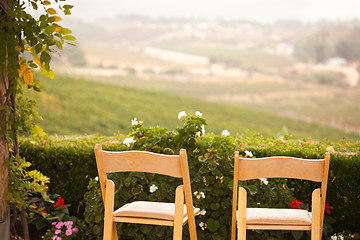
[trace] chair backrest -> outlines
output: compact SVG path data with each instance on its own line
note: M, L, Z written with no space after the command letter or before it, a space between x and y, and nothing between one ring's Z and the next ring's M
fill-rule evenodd
M330 155L327 153L324 159L305 159L290 157L276 157L254 158L242 158L238 157L234 159L237 161L237 168L238 176L238 180L246 180L262 178L291 178L307 180L319 182L327 181L327 174L329 166Z
M121 172L144 172L153 173L170 176L183 179L184 189L190 192L190 197L191 195L190 177L189 173L187 155L185 149L181 149L179 155L168 155L142 151L124 151L122 152L104 151L99 143L95 147L95 154L102 194L104 200L105 192L105 185L108 173Z

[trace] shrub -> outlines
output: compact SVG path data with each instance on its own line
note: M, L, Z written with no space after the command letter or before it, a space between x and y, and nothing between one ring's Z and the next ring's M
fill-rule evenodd
M345 144L345 142L333 143L326 140L314 141L310 139L294 140L288 134L282 134L277 138L267 138L255 133L246 133L241 136L232 137L224 130L223 136L205 135L206 120L198 113L194 116L178 115L183 124L173 132L161 127L146 127L139 121L133 120L128 138L123 142L125 136L119 135L111 137L91 136L61 140L45 138L41 140L22 139L22 156L34 160L33 165L52 178L50 187L56 192L61 192L63 197L72 202L75 207L80 203L85 203L84 219L87 225L85 231L86 236L101 239L102 231L103 208L99 185L95 178L97 174L93 150L94 143L101 143L104 150L144 150L168 154L177 154L180 148L187 149L192 188L195 205L201 209L201 215L196 218L199 239L229 239L231 220L232 184L233 174L233 156L236 149L241 155L251 157L252 154L257 157L281 155L310 158L323 158L327 146L332 145L338 152L360 152L360 143ZM347 231L357 232L358 213L360 208L358 199L359 187L358 167L360 163L359 154L352 156L333 154L331 160L327 202L334 208L325 220L328 227L324 233L331 234L330 224L336 219L335 232ZM177 180L159 175L143 173L120 173L110 175L116 186L116 207L120 207L124 203L143 199L169 202L174 200L175 187L180 184ZM248 190L250 196L249 205L254 206L288 207L286 203L290 202L295 198L304 203L303 207L308 209L313 185L307 182L291 180L264 179L239 183ZM119 239L169 239L172 234L172 228L130 224L118 224ZM289 231L254 231L249 233L249 239L287 239L291 238ZM291 232L295 239L308 238L300 232ZM351 209L346 209L345 204L351 204ZM80 195L85 193L83 202ZM183 234L187 236L187 229ZM295 186L301 189L296 190Z

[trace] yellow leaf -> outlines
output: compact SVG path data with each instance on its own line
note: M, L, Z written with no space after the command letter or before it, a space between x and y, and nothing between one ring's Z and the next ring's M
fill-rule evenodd
M21 52L21 47L19 46L15 46L15 49L19 52Z
M55 20L55 22L58 22L62 20L62 18L57 16L54 16Z
M45 5L49 5L52 4L48 1L43 1L42 4Z
M23 75L26 69L27 69L27 65L28 64L24 63L20 65L20 69L18 69L19 77L23 77Z
M25 49L29 52L31 52L32 48L29 46Z
M62 32L62 28L58 26L56 26L55 31L59 33Z
M30 69L26 69L23 75L23 78L25 82L29 85L31 85L33 82L33 73Z
M46 10L47 13L51 15L57 14L56 13L56 11L52 8L50 8Z
M36 58L34 58L34 62L38 65L41 66L40 58L38 57Z

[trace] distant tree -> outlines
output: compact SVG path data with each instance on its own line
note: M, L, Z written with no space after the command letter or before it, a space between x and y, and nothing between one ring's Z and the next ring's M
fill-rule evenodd
M339 41L336 45L336 52L337 56L339 56L349 61L360 59L360 27L355 27L348 36Z
M303 39L295 45L294 52L295 57L303 61L310 62L314 62L316 63L323 62L327 59L333 55L333 50L332 45L323 32L318 32L310 35Z
M72 50L67 53L67 58L68 62L74 66L79 67L83 67L87 65L87 64L84 53L83 52L81 49L82 48L76 47L78 48L70 49Z

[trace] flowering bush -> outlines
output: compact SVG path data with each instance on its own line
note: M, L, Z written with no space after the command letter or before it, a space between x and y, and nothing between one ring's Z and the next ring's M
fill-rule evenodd
M245 132L241 135L216 136L211 134L205 134L206 122L201 113L195 113L195 117L190 114L180 117L180 127L172 131L158 127L145 127L141 121L133 119L129 136L119 134L109 137L96 135L62 139L55 137L21 139L21 154L31 161L36 168L46 173L52 180L51 188L56 192L61 192L65 202L72 202L70 213L74 214L79 210L79 218L84 218L86 226L81 227L76 223L79 228L78 239L102 239L103 207L99 183L96 179L97 173L93 147L97 143L101 143L104 149L112 151L135 150L146 150L160 153L177 154L180 148L187 148L193 194L196 190L201 198L193 197L195 205L201 209L202 214L196 217L199 240L204 239L224 239L229 238L231 219L232 177L234 151L238 150L243 157L261 157L281 155L310 158L322 158L328 145L334 146L335 152L331 157L327 200L334 209L328 208L331 214L325 213L324 236L332 236L335 232L345 234L344 230L358 231L360 203L358 200L360 176L358 172L360 168L360 153L349 157L341 152L360 152L360 142L352 143L342 141L333 143L326 140L292 139L289 133L274 137L265 137L256 133ZM306 181L269 179L262 179L239 183L248 190L250 207L267 206L288 208L287 203L291 203L295 196L298 202L304 202L298 206L309 211L312 190L319 186ZM182 183L175 179L153 174L122 173L109 175L116 185L116 207L135 200L174 201L175 187ZM172 228L130 224L116 224L121 239L169 239L172 234ZM248 231L248 239L294 239L294 234L296 239L310 239L306 233L301 235L287 231ZM131 137L135 141L128 146L123 140ZM184 227L184 234L186 238L188 228ZM51 207L55 206L56 198ZM69 175L69 168L73 174ZM85 192L84 201L82 197Z
M239 151L244 157L254 157L253 153L243 145L235 144L228 131L224 130L221 136L213 136L205 135L206 120L202 117L202 113L198 112L194 115L188 115L184 112L180 112L178 117L183 125L174 131L170 131L164 128L154 127L145 127L142 122L135 119L132 122L131 132L122 144L124 148L130 150L143 150L168 154L178 154L179 149L183 148L187 149L194 204L201 209L200 215L196 217L197 224L202 231L198 231L199 239L209 239L209 235L214 239L223 239L228 237L230 231L233 176L233 155L235 150ZM110 174L109 178L113 180L116 186L115 207L119 207L128 202L139 200L145 200L167 202L173 202L176 185L182 184L179 180L164 176L144 173L119 173L117 174ZM292 192L286 187L286 180L275 180L261 179L239 183L249 191L249 206L255 207L259 206L266 207L286 207L286 203L292 199ZM101 240L103 221L103 206L98 182L94 178L89 185L90 190L86 195L87 203L85 213L85 220L97 237ZM172 228L160 227L154 228L146 225L126 225L126 229L120 222L117 226L120 239L144 238L149 239L164 239L171 238ZM248 239L257 239L261 236L265 237L278 236L280 233L253 232ZM183 235L189 234L185 230Z
M66 221L64 222L61 221L57 222L52 222L52 228L48 230L47 231L45 235L43 237L44 240L65 240L78 239L76 238L77 234L75 234L79 231L78 228L74 227L73 225L73 221Z
M46 202L43 198L35 197L30 200L30 204L32 209L37 210L29 213L29 223L35 225L37 230L42 230L50 227L54 220L61 222L64 221L69 221L73 222L77 220L74 216L70 216L68 208L71 204L64 204L64 199L58 194L50 194L50 198L52 199L52 202Z

